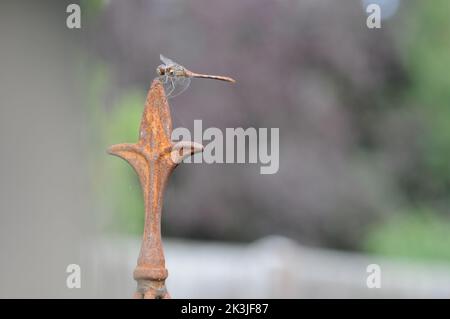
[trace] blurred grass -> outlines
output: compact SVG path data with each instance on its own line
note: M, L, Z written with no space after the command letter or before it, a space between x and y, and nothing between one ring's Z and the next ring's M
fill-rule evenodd
M368 234L365 244L365 250L372 253L381 254L387 256L423 261L441 261L450 263L450 219L438 215L434 212L428 209L418 209L405 212L395 215L388 223L375 227L373 231Z

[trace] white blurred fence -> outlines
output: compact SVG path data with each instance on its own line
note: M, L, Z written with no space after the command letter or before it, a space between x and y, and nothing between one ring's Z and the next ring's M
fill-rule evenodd
M173 298L371 298L450 298L450 266L393 261L381 257L306 248L286 239L278 237L270 237L247 245L171 240L164 240L167 267L169 271L168 288ZM139 250L139 240L105 239L87 248L81 269L85 269L83 278L85 297L130 298L136 286L132 276ZM381 288L367 288L366 281L368 276L367 269L368 264L378 264L381 268Z

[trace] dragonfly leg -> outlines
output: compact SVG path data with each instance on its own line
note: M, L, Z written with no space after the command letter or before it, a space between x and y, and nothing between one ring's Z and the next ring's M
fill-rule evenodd
M171 88L170 92L166 93L166 94L168 98L172 96L170 95L174 92L175 88L175 84L173 80L173 78L169 77L171 78L167 78L170 80L171 84Z

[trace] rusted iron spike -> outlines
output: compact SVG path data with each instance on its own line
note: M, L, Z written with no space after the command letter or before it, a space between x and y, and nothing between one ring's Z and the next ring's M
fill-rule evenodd
M139 141L134 144L117 144L110 147L108 153L120 157L128 162L134 169L138 175L143 192L145 207L145 222L141 249L134 274L134 278L137 282L137 291L134 298L171 298L165 287L165 280L169 274L165 266L165 262L161 239L161 215L163 200L163 194L170 174L183 159L195 153L203 151L203 145L192 142L186 142L173 144L171 140L172 124L169 105L161 82L155 78L148 93L140 127Z

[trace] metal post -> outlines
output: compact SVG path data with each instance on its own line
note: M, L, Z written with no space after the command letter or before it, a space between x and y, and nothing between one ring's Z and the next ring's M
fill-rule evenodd
M161 215L164 191L171 173L183 159L197 152L203 151L203 146L193 142L184 142L173 144L171 140L172 124L169 105L161 82L155 78L148 93L141 122L138 142L134 144L117 144L110 147L107 153L120 157L128 162L135 170L139 178L143 193L145 208L145 223L141 249L136 268L134 272L134 278L137 282L137 289L134 298L160 299L171 298L165 286L165 280L169 274L166 268L161 238Z

